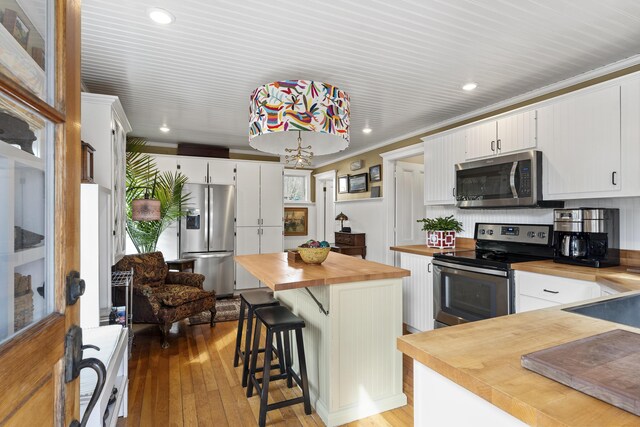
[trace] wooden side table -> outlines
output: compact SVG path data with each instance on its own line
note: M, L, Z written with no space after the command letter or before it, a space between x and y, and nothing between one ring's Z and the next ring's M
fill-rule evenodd
M166 261L167 267L168 265L169 270L181 272L194 272L195 259L178 259Z
M353 256L356 255L360 255L364 260L366 257L366 246L365 233L357 233L335 232L335 242L331 249L331 251Z

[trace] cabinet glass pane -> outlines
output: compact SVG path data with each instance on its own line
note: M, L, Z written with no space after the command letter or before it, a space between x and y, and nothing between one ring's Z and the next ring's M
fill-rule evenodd
M0 96L0 193L2 200L0 207L0 343L51 313L53 308L53 281L51 273L53 247L52 243L53 203L53 125L35 113L14 103L6 98Z
M0 0L0 65L1 72L45 101L52 104L53 72L53 22L54 0Z

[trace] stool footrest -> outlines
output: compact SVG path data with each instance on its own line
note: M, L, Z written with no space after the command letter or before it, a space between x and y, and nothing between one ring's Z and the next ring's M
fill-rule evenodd
M304 401L304 397L301 397L303 396L295 398L286 400L270 404L267 405L267 411L273 410L274 409L278 409L283 407L292 405L305 402Z

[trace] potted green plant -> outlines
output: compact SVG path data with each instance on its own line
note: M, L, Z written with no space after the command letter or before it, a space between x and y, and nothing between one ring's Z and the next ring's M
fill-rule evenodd
M185 205L189 199L189 195L181 192L188 178L179 172L159 172L154 161L150 155L141 151L147 141L141 138L130 138L127 145L126 162L126 230L138 253L146 253L155 251L159 237L166 228L181 217L186 215ZM143 198L152 188L152 198L159 200L160 204L160 221L135 221L132 217L132 201Z
M443 249L455 247L456 232L460 232L463 231L462 222L455 219L453 215L445 217L425 218L416 221L423 223L422 230L427 232L426 243L428 247L439 248Z

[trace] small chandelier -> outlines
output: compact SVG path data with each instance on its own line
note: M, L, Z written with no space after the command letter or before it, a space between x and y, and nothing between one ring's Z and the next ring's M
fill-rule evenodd
M303 164L310 165L312 156L329 154L341 151L349 146L350 99L347 93L330 84L308 80L284 80L263 85L254 90L250 100L249 133L250 144L254 149L273 154L284 155L286 163L293 162L299 165ZM298 131L297 148L289 135L290 131ZM309 147L302 147L301 131L306 132L305 141Z
M293 154L285 154L285 162L288 164L294 163L294 168L309 166L311 166L311 160L314 152L310 151L312 147L310 145L306 147L302 147L302 139L300 130L298 131L297 148L285 148L285 153L295 153Z

